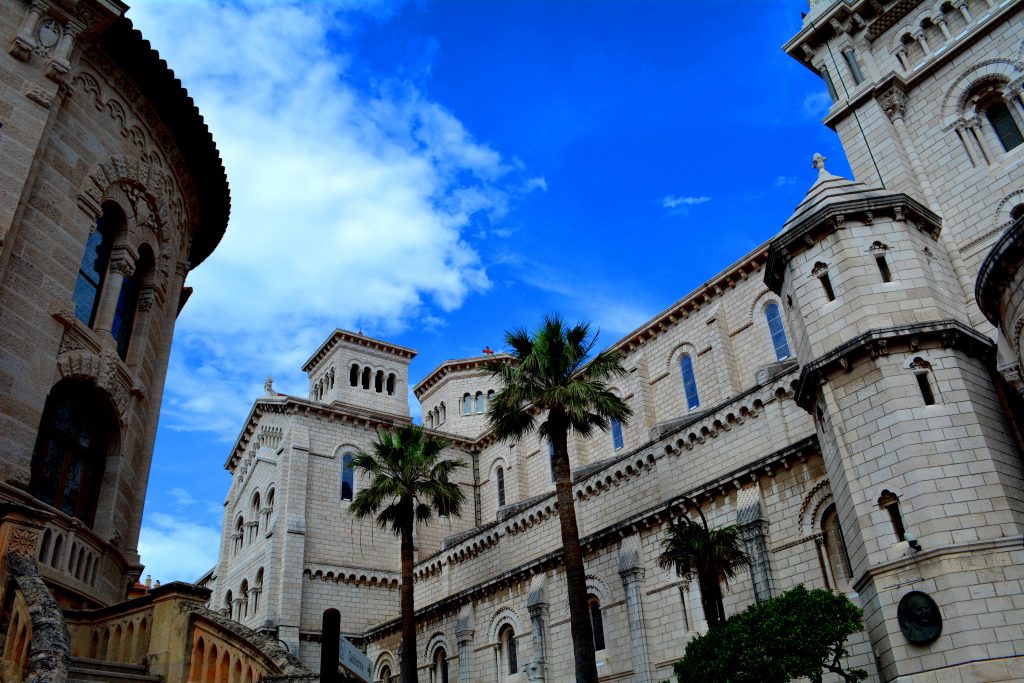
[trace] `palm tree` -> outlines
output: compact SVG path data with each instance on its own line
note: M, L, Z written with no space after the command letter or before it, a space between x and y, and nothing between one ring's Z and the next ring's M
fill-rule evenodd
M696 507L701 519L700 525L686 517L670 522L662 545L663 551L658 560L659 566L666 569L674 567L678 576L689 579L696 575L700 591L703 611L710 629L725 623L726 618L720 582L725 582L735 577L739 569L750 564L738 526L732 525L710 529L700 506L688 499L686 500Z
M550 441L565 565L577 683L593 683L598 679L592 627L588 608L585 570L575 513L567 441L569 430L582 437L590 436L596 428L607 432L613 419L625 425L632 413L624 401L609 391L606 380L626 376L617 351L593 352L599 335L590 333L589 323L582 323L568 328L558 316L548 315L532 336L524 327L506 333L505 342L511 350L512 362L496 362L491 367L503 386L495 395L488 410L489 425L500 440L517 439L536 430Z
M369 485L357 492L348 510L357 520L375 516L378 525L384 529L390 528L401 540L401 579L400 596L402 631L401 683L417 683L417 655L414 613L413 558L414 543L413 532L415 523L429 524L434 512L446 516L459 516L465 496L458 485L449 481L450 476L466 463L442 457L442 451L448 445L445 441L424 435L422 427L408 424L393 431L380 430L371 452L360 451L353 457L352 466L369 477Z

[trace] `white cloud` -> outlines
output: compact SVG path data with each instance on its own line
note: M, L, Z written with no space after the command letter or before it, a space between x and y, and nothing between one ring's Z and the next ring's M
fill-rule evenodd
M784 176L780 175L775 179L774 183L774 187L778 189L795 184L797 179L792 176Z
M684 206L693 206L703 204L711 200L709 196L683 196L667 195L661 199L661 203L664 208L672 209Z
M174 505L181 507L187 507L197 502L197 500L186 490L180 487L176 487L168 490L168 494L174 499Z
M160 513L146 514L146 521L142 527L139 543L139 550L146 574L164 583L176 580L193 582L215 565L218 557L220 538L220 530L216 527L199 524L194 521Z
M805 96L802 105L803 113L809 118L819 118L824 116L831 106L832 102L828 92L814 92Z
M224 160L232 190L232 219L221 246L187 280L196 291L178 322L164 405L164 425L177 430L212 430L231 440L268 373L280 391L304 396L308 386L297 368L334 327L362 327L375 334L390 334L460 307L468 295L490 288L488 276L468 236L499 228L512 198L547 186L543 177L529 176L521 163L477 142L453 114L427 98L412 85L377 73L358 86L344 41L368 21L377 21L391 11L387 4L266 3L255 0L237 7L204 2L141 2L129 15L184 82L210 126Z

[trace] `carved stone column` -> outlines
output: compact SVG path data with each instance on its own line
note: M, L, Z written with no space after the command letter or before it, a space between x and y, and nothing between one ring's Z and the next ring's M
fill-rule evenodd
M527 607L531 624L533 657L525 668L529 683L543 683L546 679L546 628L549 610L546 598L546 577L542 575L533 578L527 601Z
M99 333L111 334L117 305L125 278L130 276L134 272L136 259L125 247L116 250L111 258L107 273L102 285L102 290L99 294L100 302L93 327Z
M737 525L740 530L750 562L750 574L756 602L759 603L773 596L773 588L766 542L767 521L763 519L759 489L755 486L741 490L737 495Z
M472 683L470 664L471 657L470 652L475 633L473 627L472 610L467 606L461 609L457 618L455 633L458 656L458 683Z
M623 584L628 620L635 683L652 683L653 679L649 659L642 598L645 571L640 556L639 538L635 535L629 537L622 542L619 558L619 573Z
M973 19L971 15L967 6L967 0L955 0L954 5L961 13L967 24L973 23Z
M35 0L28 8L20 26L17 34L8 50L10 54L20 61L27 61L36 43L35 33L41 18L46 11L46 4L40 0Z

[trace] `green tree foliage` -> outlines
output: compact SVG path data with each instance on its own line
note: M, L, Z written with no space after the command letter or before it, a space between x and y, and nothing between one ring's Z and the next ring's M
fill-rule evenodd
M843 596L824 589L808 590L801 585L732 617L722 626L694 638L688 645L683 659L676 663L674 670L678 683L784 683L803 676L815 683L821 682L824 671L835 673L848 683L865 679L868 673L861 669L846 669L842 662L848 653L844 643L850 635L863 629L863 611Z
M598 334L591 335L588 323L566 326L559 316L546 316L540 327L532 335L523 328L506 333L505 339L513 358L512 362L495 362L492 367L503 388L495 394L488 411L489 424L499 439L517 439L536 430L550 441L565 565L576 678L577 683L596 683L598 677L592 628L587 601L586 577L575 512L567 444L569 430L585 438L597 430L608 431L612 418L626 425L632 413L624 401L609 390L606 381L627 376L616 351L594 352Z
M447 445L446 441L426 436L420 426L408 425L393 431L379 431L371 452L359 452L353 457L352 466L367 476L370 484L358 491L349 507L349 513L357 519L373 517L382 529L391 529L401 540L401 581L400 594L402 633L401 683L417 683L417 657L413 586L414 544L413 532L416 523L428 524L435 513L446 516L459 516L464 499L463 491L449 479L454 472L466 465L462 462L442 457L442 451Z
M670 523L662 543L663 551L657 561L662 568L675 568L677 575L688 579L696 576L700 590L703 610L709 627L716 628L726 621L720 584L735 577L738 570L750 564L738 527L731 525L715 528L709 528L701 512L701 525L685 517Z

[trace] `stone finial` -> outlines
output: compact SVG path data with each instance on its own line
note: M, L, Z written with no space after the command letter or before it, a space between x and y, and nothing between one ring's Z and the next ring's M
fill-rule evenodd
M266 394L272 396L276 394L273 388L273 380L271 376L268 376L265 381L264 385L264 389Z
M812 167L818 170L818 181L836 177L825 169L826 157L819 153L815 153L812 158Z

